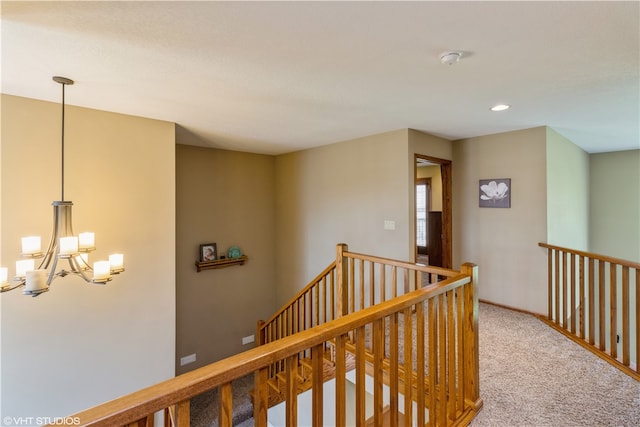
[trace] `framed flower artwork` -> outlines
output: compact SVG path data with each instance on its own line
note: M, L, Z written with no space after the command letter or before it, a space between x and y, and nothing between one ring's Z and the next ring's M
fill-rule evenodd
M511 208L511 178L505 178L503 179L483 179L479 180L479 207L498 208Z

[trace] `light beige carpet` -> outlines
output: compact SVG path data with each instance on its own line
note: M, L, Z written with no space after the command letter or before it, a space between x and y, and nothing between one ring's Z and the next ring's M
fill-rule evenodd
M470 425L474 427L489 426L555 427L560 426L640 426L640 383L615 368L579 345L568 339L533 316L480 303L480 390L485 406Z

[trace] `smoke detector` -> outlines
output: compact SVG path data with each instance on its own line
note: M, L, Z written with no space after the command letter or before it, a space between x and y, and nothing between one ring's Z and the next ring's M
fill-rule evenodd
M458 62L462 56L462 52L452 51L449 51L442 53L440 57L441 62L446 65L452 65Z

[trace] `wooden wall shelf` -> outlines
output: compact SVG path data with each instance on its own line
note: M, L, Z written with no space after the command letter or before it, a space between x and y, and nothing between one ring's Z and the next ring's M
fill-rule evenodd
M238 258L229 258L211 261L203 261L205 262L196 261L195 264L198 272L203 270L224 268L236 265L243 265L249 258L245 255Z

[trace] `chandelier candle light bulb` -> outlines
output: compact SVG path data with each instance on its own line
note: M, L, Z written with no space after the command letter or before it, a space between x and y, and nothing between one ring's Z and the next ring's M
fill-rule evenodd
M25 290L28 292L40 291L47 288L47 282L46 270L42 269L38 269L36 270L31 270L26 272L26 279Z
M95 233L91 232L82 232L84 233L79 233L78 237L79 241L79 247L80 251L90 251L95 249Z
M105 282L110 280L110 265L109 261L98 261L93 264L93 273L94 271L93 280L95 282Z
M8 268L4 267L0 267L0 287L2 287L8 284Z
M124 271L123 258L123 254L111 254L109 256L110 272L113 274L117 274L123 271Z
M28 237L22 237L21 241L22 243L22 256L36 256L42 254L41 244L41 240L40 236L30 236Z
M70 236L66 237L60 237L60 243L59 254L62 256L66 256L73 255L78 253L78 237L74 236Z
M25 260L20 260L16 261L16 277L21 278L27 277L26 276L27 271L30 271L35 269L35 263L33 259L23 259Z

